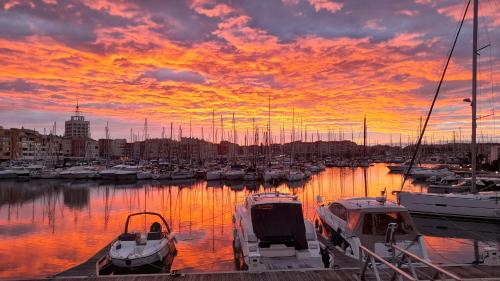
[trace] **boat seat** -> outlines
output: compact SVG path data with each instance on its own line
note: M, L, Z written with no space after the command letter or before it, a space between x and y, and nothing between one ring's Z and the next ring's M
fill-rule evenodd
M159 240L163 238L162 229L161 224L157 222L153 222L150 227L150 231L147 235L147 240Z
M147 240L161 240L163 237L163 233L159 232L149 232L147 235Z
M118 240L123 241L135 241L137 236L135 233L123 233L119 236Z

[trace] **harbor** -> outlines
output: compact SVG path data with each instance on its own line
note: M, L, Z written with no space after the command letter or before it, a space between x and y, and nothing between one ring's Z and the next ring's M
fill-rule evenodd
M500 280L500 142L496 111L500 60L497 50L500 7L495 0L434 1L420 0L381 4L370 1L328 0L223 1L213 0L170 1L10 1L0 4L0 54L2 73L0 85L0 280L148 280L335 281Z
M27 277L26 272L38 273L34 277L55 276L91 259L87 264L84 272L71 273L75 276L95 274L95 262L104 256L106 251L101 251L123 231L123 224L128 214L146 209L160 213L167 219L176 236L178 252L171 267L172 272L198 275L204 272L220 271L224 272L236 270L231 243L233 239L232 216L236 204L243 202L246 196L261 191L273 192L277 191L296 194L303 205L304 217L312 221L316 219L316 196L323 196L325 201L360 196L379 196L381 191L385 189L389 200L397 200L391 192L399 189L402 181L402 175L390 173L385 164L375 164L367 168L329 168L313 175L310 179L299 184L254 184L242 181L231 182L211 181L140 181L133 183L101 184L97 181L32 180L28 182L2 181L0 217L2 221L5 245L16 245L21 253L18 259L5 259L11 277ZM476 260L474 244L477 244L479 258L484 257L485 249L499 247L500 228L496 222L468 222L422 217L414 217L417 228L424 236L428 247L430 259L437 264L471 264ZM408 183L408 189L416 191L426 191L425 183ZM347 268L356 267L351 258L343 258L338 251L334 260L350 262ZM28 257L37 262L26 264L21 261ZM67 246L69 240L73 246L70 250Z

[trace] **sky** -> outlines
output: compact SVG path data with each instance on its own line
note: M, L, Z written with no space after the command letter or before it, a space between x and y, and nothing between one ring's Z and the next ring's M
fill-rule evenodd
M323 140L343 132L345 138L359 140L364 116L366 116L370 143L388 143L392 135L393 140L415 138L421 116L426 116L455 33L467 2L462 0L343 1L319 0L226 0L157 1L149 0L90 0L76 1L70 0L0 1L0 126L33 128L48 132L56 121L58 134L63 134L63 121L69 119L78 100L82 112L91 123L92 138L104 138L106 122L112 138L130 138L130 130L140 138L147 118L149 137L160 137L164 126L168 137L172 121L175 135L188 136L190 119L194 136L212 139L212 112L216 117L217 137L219 141L222 115L226 134L230 130L234 113L239 143L248 129L252 133L254 117L257 128L265 129L268 117L268 100L271 99L271 125L275 138L283 125L289 141L293 126L319 134ZM470 106L462 100L471 96L472 6L461 33L433 114L427 136L436 140L450 140L453 132L465 139L470 133ZM481 51L479 62L479 137L485 139L496 137L500 141L499 119L494 113L500 106L498 95L500 88L500 0L481 0L479 10L479 47L490 45Z

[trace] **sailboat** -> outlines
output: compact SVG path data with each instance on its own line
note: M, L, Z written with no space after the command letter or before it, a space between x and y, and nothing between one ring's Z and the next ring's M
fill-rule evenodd
M500 220L500 194L496 192L478 192L476 184L476 177L477 171L476 167L477 161L476 128L477 85L478 27L478 0L474 0L473 33L472 79L472 100L466 99L464 101L470 102L472 109L472 125L471 148L472 176L470 193L450 193L446 194L428 193L398 192L398 202L403 205L412 213L431 215L454 217L468 218L488 220ZM432 109L432 106L421 134L420 139L415 152L416 155ZM445 68L438 89L434 98L433 105L435 101L445 73L446 67ZM470 2L469 2L463 16L460 28L463 24ZM448 66L453 51L452 47L446 66ZM457 33L453 47L455 46L458 35ZM410 170L412 164L410 162Z

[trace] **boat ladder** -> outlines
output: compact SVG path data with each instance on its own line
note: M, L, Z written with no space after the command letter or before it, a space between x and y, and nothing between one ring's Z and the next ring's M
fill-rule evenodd
M463 280L460 277L406 250L396 245L394 237L397 227L397 223L390 223L386 233L386 246L390 247L393 254L393 260L396 261L396 254L398 251L401 255L399 261L394 264L361 245L360 250L366 259L361 269L359 276L360 280L366 280L366 272L369 267L372 269L377 281L381 281L380 272L389 269L393 272L391 280L419 280L415 265L419 263L419 268L423 265L427 266L434 274L430 280ZM410 273L409 273L401 268L404 266L409 269ZM381 269L382 264L387 267L387 268Z

